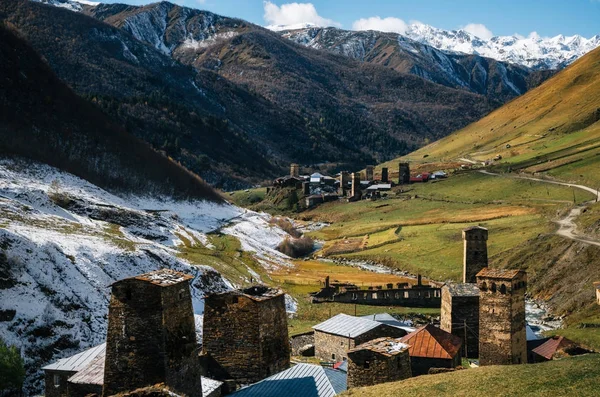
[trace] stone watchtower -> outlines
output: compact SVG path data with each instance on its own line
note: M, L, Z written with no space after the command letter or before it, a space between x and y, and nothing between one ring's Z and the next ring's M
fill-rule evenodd
M476 284L466 284L448 284L442 287L441 295L442 299L441 309L440 328L445 331L457 336L462 339L462 356L470 358L479 358L479 306L480 292Z
M410 167L408 162L401 162L403 163L399 163L399 184L409 184L410 182Z
M403 343L398 339L383 337L362 344L348 351L348 388L370 386L382 383L397 381L409 378L412 376L411 364L408 345Z
M527 363L527 350L525 312L525 295L527 284L527 276L525 271L519 270L503 270L486 268L477 273L477 282L480 292L479 335L479 349L480 365L492 365L523 364Z
M209 376L224 380L234 380L237 384L257 382L269 376L288 368L290 364L290 350L284 294L281 290L262 286L254 286L245 289L210 295L205 298L205 309L203 327L203 353L208 362Z
M348 172L349 171L341 171L339 176L340 180L340 184L341 194L345 195L347 190L348 182L350 182L350 176Z
M352 175L351 196L351 197L356 198L360 198L361 192L361 185L360 187L361 178L360 173L353 173Z
M463 230L464 249L463 272L463 283L475 283L477 273L488 266L487 241L488 237L488 229L478 226L474 226Z
M374 179L374 167L373 165L370 165L366 166L366 174L365 172L366 180L369 181L373 181Z
M290 176L298 178L300 175L300 168L298 164L293 163L293 164L290 165Z
M201 372L197 348L195 326L189 283L193 276L167 269L163 269L115 282L112 286L112 295L110 300L104 376L103 396L108 396L159 383L163 383L176 392L191 396L202 396L201 381Z
M388 169L387 167L383 167L382 170L381 178L381 182L386 183L388 183L389 182Z

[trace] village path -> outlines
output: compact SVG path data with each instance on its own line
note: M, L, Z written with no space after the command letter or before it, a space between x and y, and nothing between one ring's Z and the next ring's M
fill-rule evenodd
M519 176L509 176L510 178L523 179L534 181L559 185L576 188L590 192L596 196L596 200L592 200L575 207L563 218L555 222L559 225L559 228L556 232L557 235L576 241L600 247L600 241L595 240L588 238L584 238L578 235L576 231L577 227L575 221L578 216L580 216L584 209L589 205L600 200L600 193L598 190L582 185L563 182L553 181L538 178ZM479 170L480 173L493 176L505 176L500 174L491 172L484 170Z

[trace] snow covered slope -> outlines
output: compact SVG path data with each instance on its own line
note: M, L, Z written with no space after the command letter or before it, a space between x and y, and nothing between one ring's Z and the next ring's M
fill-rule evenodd
M209 292L222 291L240 283L240 278L228 281L212 267L182 259L181 251L188 246L203 246L207 252L216 250L208 233L216 230L240 240L241 250L250 251L257 256L255 269L250 269L257 279L262 266L270 268L289 265L288 258L273 249L288 235L283 230L269 224L269 216L243 210L234 206L197 201L193 202L174 201L158 197L117 197L81 179L48 166L24 160L0 159L0 337L21 349L26 359L28 378L27 393L39 392L42 386L39 368L45 364L103 342L106 336L107 308L111 283L117 280L165 267L193 274L192 289L193 303L198 325L201 326L204 295ZM288 298L289 307L293 310L293 302Z

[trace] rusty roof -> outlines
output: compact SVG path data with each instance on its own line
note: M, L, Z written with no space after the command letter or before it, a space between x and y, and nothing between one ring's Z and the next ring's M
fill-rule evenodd
M382 337L367 342L357 346L349 350L348 353L350 353L365 350L369 350L390 357L398 354L403 352L410 347L404 343L398 338Z
M477 275L477 277L493 278L498 279L512 280L521 274L526 272L522 270L518 269L516 270L494 269L487 267L481 270Z
M462 344L461 338L451 334L436 327L431 324L428 324L405 336L400 339L401 342L409 345L409 352L411 357L451 359L455 357L459 352Z
M574 345L574 342L568 339L561 336L554 336L541 345L531 351L549 360L550 361L557 352L566 348Z

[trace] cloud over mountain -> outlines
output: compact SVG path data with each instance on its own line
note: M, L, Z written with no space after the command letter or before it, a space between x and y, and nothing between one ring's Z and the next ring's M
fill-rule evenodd
M378 16L373 17L364 18L354 21L352 28L354 30L362 31L366 30L370 30L403 34L405 33L408 27L407 23L401 19L393 17L382 18Z
M305 24L323 27L333 26L340 27L340 23L330 19L320 16L312 3L287 3L279 6L269 1L263 2L264 12L263 18L269 25L280 26L300 25Z

